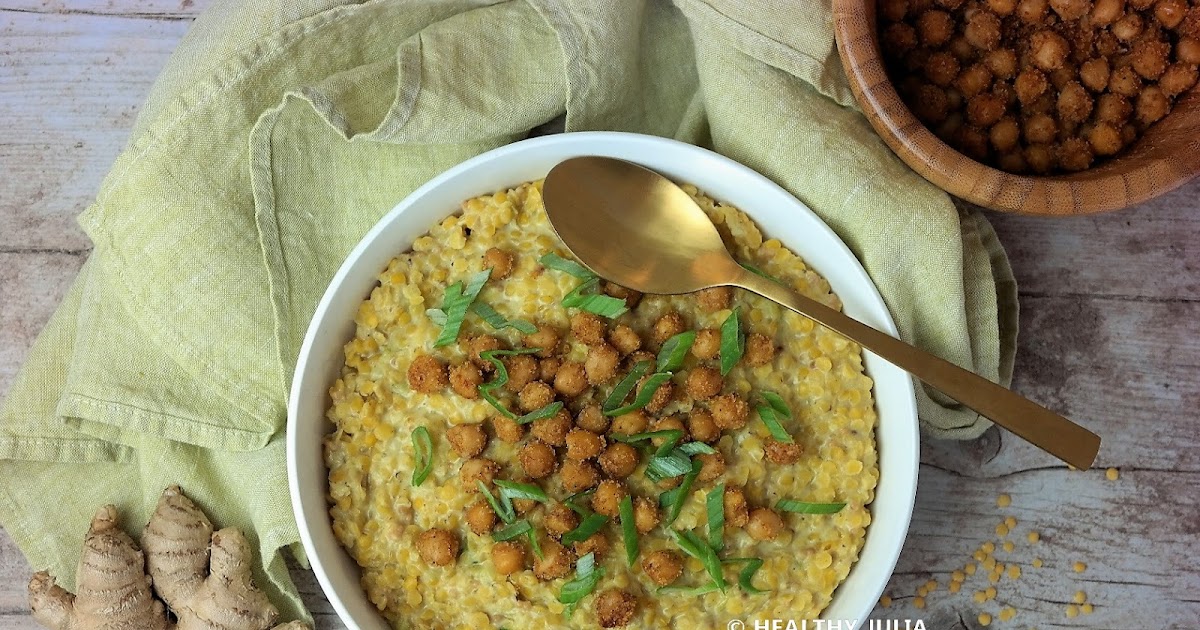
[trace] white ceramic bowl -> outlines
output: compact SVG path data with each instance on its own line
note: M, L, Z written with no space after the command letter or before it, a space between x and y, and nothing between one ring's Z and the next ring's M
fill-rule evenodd
M611 156L639 163L678 181L694 184L714 198L747 212L767 235L779 239L829 281L849 315L896 336L896 329L881 297L858 261L827 225L788 192L757 173L714 152L666 139L625 133L591 132L540 137L508 145L468 160L423 185L383 217L350 254L333 279L316 310L300 352L291 390L287 436L287 459L291 496L301 538L318 580L339 616L349 627L385 630L388 626L360 588L358 566L334 538L327 506L327 474L322 452L322 439L332 428L325 418L329 388L344 361L342 347L353 336L355 313L390 260L442 218L455 212L465 199L544 177L551 167L565 159L583 155ZM906 373L867 352L864 365L874 381L879 424L876 435L880 456L880 476L865 544L857 562L823 614L827 620L865 620L876 603L893 570L909 526L917 479L919 438L912 381Z

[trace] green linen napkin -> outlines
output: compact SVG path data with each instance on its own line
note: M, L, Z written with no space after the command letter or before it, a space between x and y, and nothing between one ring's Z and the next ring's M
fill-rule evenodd
M302 335L320 294L348 251L383 213L423 182L468 157L527 136L533 128L561 119L567 130L623 130L666 136L712 148L763 173L788 189L826 220L858 256L880 289L904 338L1001 383L1010 380L1016 330L1016 286L995 235L978 211L961 211L891 154L854 107L834 49L829 0L794 4L735 1L622 2L414 0L345 4L336 0L217 1L186 36L151 93L129 143L80 222L95 245L91 258L30 354L0 414L0 518L35 567L48 567L69 586L87 519L101 502L117 503L133 531L145 523L163 486L178 482L221 526L241 526L261 555L258 580L288 616L305 616L280 552L299 539L288 505L282 438L286 394ZM964 439L978 436L989 424L975 414L918 390L922 428L932 436Z

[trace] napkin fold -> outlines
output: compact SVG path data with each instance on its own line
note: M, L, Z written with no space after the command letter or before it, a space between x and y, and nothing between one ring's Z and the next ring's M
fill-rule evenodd
M878 139L853 103L834 48L829 0L784 7L768 0L584 3L555 0L488 2L456 0L373 1L350 5L336 0L216 1L186 35L147 100L128 144L80 222L95 245L91 257L30 353L0 414L0 521L36 568L49 568L71 588L80 541L96 506L115 502L133 531L146 521L163 486L178 482L220 526L240 526L261 555L257 580L288 617L307 617L286 570L282 549L299 547L288 500L283 440L286 395L300 342L319 296L347 253L377 219L420 184L468 157L517 140L557 119L567 131L624 130L669 137L711 148L771 177L816 211L856 253L884 296L903 338L1003 384L1011 379L1016 331L1016 285L995 234L978 211L956 209L947 196L905 167ZM922 428L933 437L973 438L989 425L977 415L918 389Z

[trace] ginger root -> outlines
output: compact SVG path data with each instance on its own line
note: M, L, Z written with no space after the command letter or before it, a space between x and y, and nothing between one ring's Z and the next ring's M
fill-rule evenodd
M250 573L252 550L240 531L231 527L213 533L213 526L201 510L174 485L165 490L142 536L142 549L118 527L114 506L100 508L85 539L77 575L78 593L74 596L58 586L45 570L34 575L29 584L30 605L34 619L51 630L299 630L309 627L299 621L276 625L280 613L253 584ZM165 613L168 606L178 621L172 624Z

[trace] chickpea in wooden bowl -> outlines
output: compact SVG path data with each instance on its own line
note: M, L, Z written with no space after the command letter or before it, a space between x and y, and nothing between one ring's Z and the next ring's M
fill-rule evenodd
M1033 214L1067 215L1113 210L1139 203L1182 185L1200 171L1200 6L1193 0L834 0L834 20L839 52L853 92L875 130L910 167L951 194L986 208Z

